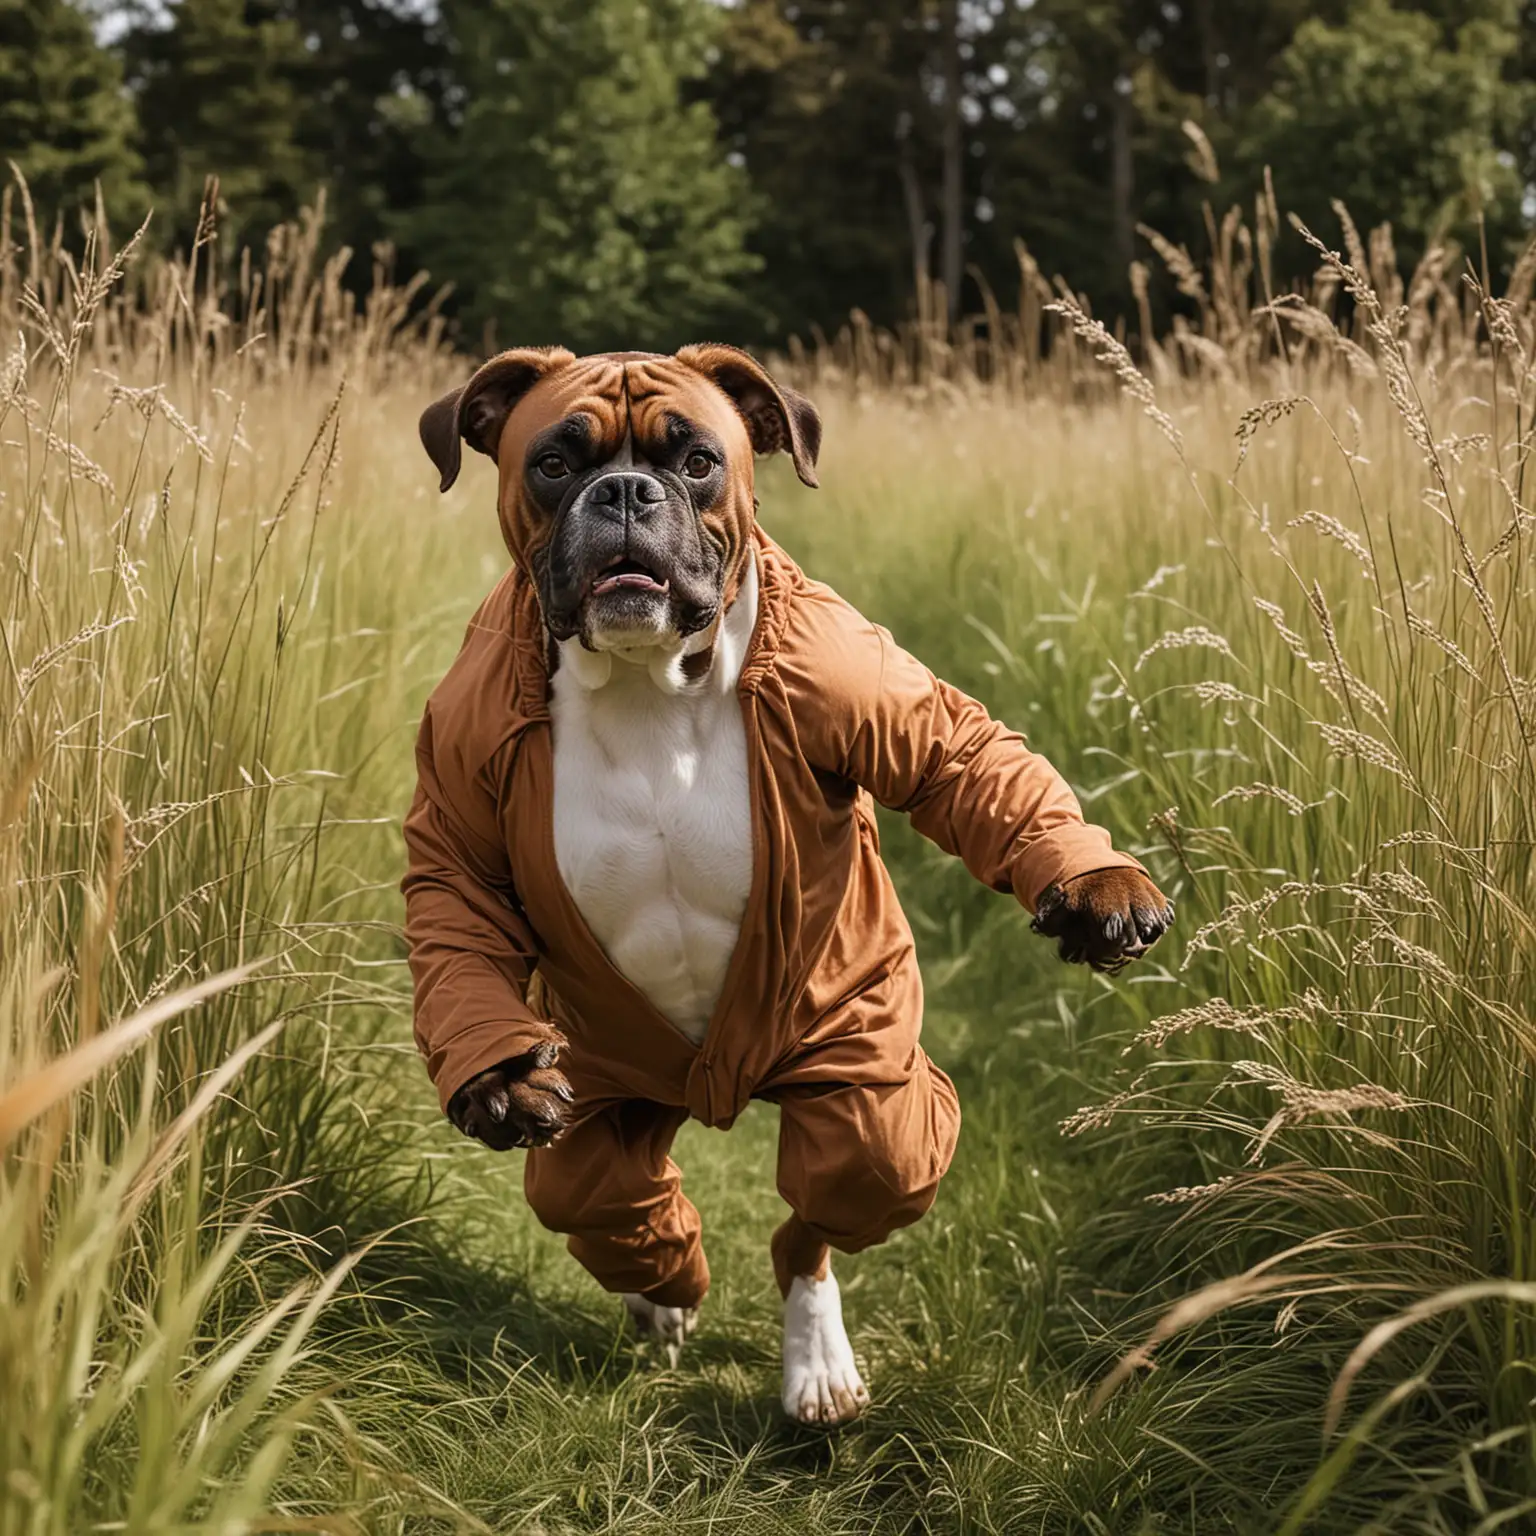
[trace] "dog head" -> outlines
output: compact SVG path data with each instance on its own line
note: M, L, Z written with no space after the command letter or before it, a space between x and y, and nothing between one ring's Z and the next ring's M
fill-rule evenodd
M546 627L556 643L575 642L588 653L707 646L718 618L733 601L747 566L754 515L753 454L789 451L802 482L814 487L821 426L815 408L796 392L778 385L748 354L730 346L702 343L673 354L615 353L578 358L563 349L514 349L489 360L462 386L430 405L421 418L421 438L447 490L459 474L462 442L493 458L499 468L499 516L509 551L534 581Z

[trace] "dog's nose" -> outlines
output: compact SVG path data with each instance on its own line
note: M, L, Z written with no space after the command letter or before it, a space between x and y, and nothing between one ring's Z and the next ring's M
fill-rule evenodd
M603 476L592 485L587 498L589 503L617 520L623 521L629 518L644 519L657 504L666 499L666 488L658 479L648 474L626 471L615 471Z

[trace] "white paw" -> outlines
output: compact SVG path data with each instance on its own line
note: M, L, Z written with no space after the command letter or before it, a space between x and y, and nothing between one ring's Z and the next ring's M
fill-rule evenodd
M670 1366L677 1367L682 1345L696 1329L699 1313L699 1308L666 1307L656 1304L639 1293L624 1293L622 1298L638 1332L643 1336L654 1338L665 1347Z
M795 1277L784 1305L783 1404L786 1414L802 1422L826 1425L842 1424L855 1418L869 1405L870 1397L859 1374L843 1322L838 1286L829 1268L825 1279Z

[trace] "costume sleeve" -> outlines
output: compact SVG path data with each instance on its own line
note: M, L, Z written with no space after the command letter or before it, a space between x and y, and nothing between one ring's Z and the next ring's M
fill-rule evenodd
M456 773L441 775L435 755L430 704L417 744L418 788L404 827L409 866L401 886L406 900L406 936L414 988L414 1037L445 1109L454 1092L476 1074L560 1035L552 1026L536 1018L526 1003L527 987L537 960L537 941L521 912L490 792Z
M830 652L824 659L831 713L829 745L837 760L831 767L864 788L881 804L908 815L916 829L950 854L960 856L975 877L996 890L1013 893L1032 912L1046 887L1102 868L1143 866L1113 847L1107 830L1087 822L1068 784L1044 757L1030 752L1020 734L991 718L981 704L939 678L896 644L890 635L835 598L837 613L823 615L817 626Z

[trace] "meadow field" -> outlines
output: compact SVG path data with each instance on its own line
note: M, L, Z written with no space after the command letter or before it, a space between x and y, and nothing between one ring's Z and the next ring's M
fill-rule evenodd
M1536 255L1499 298L1451 251L1399 275L1387 235L1324 230L1312 292L1266 306L1264 256L1281 223L1264 199L1254 232L1227 227L1209 264L1168 249L1183 318L1135 360L1021 256L1021 299L951 337L923 320L898 336L860 326L783 362L826 419L819 493L763 465L762 521L797 558L1046 751L1178 901L1178 927L1149 960L1110 980L1063 967L1022 913L889 817L884 838L926 967L926 1048L958 1081L966 1119L954 1168L927 1220L838 1269L875 1406L860 1424L829 1437L781 1421L768 1235L783 1211L773 1187L774 1111L757 1105L728 1136L687 1126L677 1154L705 1219L716 1284L678 1367L628 1338L621 1313L524 1209L520 1165L452 1132L413 1053L398 883L418 711L504 561L485 463L441 499L414 427L422 405L465 372L420 294L380 273L367 303L353 303L303 227L221 282L207 247L172 265L96 242L82 264L35 237L0 256L0 1533L161 1532L1494 1532L1536 1519L1536 601L1532 588Z

